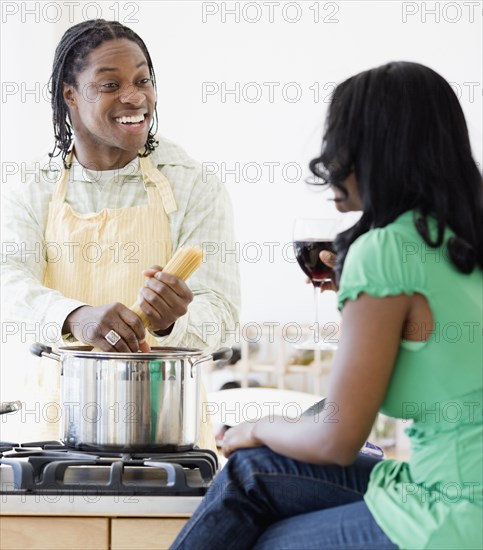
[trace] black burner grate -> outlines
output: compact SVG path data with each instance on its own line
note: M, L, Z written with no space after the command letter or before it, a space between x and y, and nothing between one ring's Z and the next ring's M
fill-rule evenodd
M183 452L169 453L136 452L131 454L110 452L88 452L73 450L56 441L32 442L21 444L0 443L0 463L11 468L13 473L13 482L2 493L68 494L99 495L181 495L196 496L203 495L211 483L218 468L218 462L216 454L209 450L195 449Z

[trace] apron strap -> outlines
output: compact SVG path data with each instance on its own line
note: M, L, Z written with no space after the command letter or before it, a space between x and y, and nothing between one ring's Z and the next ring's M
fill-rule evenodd
M148 196L150 202L158 202L160 196L166 214L170 214L177 211L177 206L171 186L168 180L154 165L150 156L146 157L139 157L143 179ZM151 187L145 185L148 183L153 183L157 189L158 193Z
M67 170L63 165L61 170L60 178L55 187L51 200L54 205L59 206L63 204L65 200L70 170ZM68 165L72 162L73 148L71 148L66 157L65 161Z

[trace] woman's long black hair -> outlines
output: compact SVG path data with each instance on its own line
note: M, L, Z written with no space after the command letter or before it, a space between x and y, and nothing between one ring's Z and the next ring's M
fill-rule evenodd
M315 177L337 188L347 197L347 192L341 182L354 171L362 204L363 214L359 221L350 229L338 235L335 244L338 255L336 271L340 275L348 249L358 237L372 228L384 227L406 211L414 210L417 231L431 248L442 245L445 227L449 227L455 234L447 243L449 257L458 270L464 273L471 273L476 265L483 267L483 190L482 179L472 155L467 126L459 101L451 86L436 72L420 64L408 62L393 62L358 74L343 82L335 89L327 117L321 155L310 162L310 168ZM436 235L428 229L428 216L433 216L437 222Z
M91 51L107 41L115 39L128 39L138 44L146 58L154 89L156 94L156 83L154 70L150 55L144 42L134 31L116 21L108 21L100 19L86 21L73 26L66 31L56 49L54 58L52 74L49 82L50 86L55 142L51 157L61 154L64 165L68 169L65 159L72 143L72 127L70 122L68 109L63 96L63 84L65 83L75 86L77 75L86 67L88 55ZM153 121L146 140L144 156L149 155L157 145L155 134L157 130L157 115L155 107Z

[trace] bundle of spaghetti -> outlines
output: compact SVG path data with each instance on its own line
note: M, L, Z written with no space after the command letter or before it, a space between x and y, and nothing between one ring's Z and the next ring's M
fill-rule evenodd
M163 269L163 272L171 274L176 276L183 280L187 280L197 268L201 265L203 256L202 251L197 247L190 246L179 248ZM137 302L128 308L139 316L145 328L149 327L149 321L145 314L140 307L139 302ZM95 348L91 351L101 352L101 348ZM147 351L148 347L146 343L146 349L142 351Z
M172 274L183 280L187 280L191 275L201 264L203 255L201 250L197 247L190 246L188 247L181 247L169 261L162 271L164 272Z
M187 280L197 268L201 265L203 256L202 252L198 247L188 246L179 248L163 269L163 272L174 275L183 280ZM129 308L140 317L145 327L149 326L149 320L141 309L139 303L137 302Z

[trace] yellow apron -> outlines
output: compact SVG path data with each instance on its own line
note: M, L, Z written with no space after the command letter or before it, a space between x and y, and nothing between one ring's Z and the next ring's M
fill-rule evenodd
M144 185L148 196L148 204L118 209L105 209L95 214L77 214L65 200L68 182L68 171L64 170L53 194L49 209L45 237L46 243L56 243L46 247L48 259L43 285L60 291L64 296L96 306L117 302L130 306L136 301L139 289L145 284L141 271L154 264L165 265L172 255L168 215L177 209L172 189L167 179L152 165L150 157L141 157L140 162ZM149 344L156 344L155 338L147 334Z
M95 214L78 214L65 201L68 182L68 171L64 169L50 202L45 237L46 243L55 243L55 246L47 246L48 261L43 284L59 291L65 296L95 306L117 302L130 306L136 302L139 290L144 284L143 270L152 265L166 265L172 254L168 214L178 210L169 181L153 164L149 157L139 157L143 180L149 204L117 209L105 209ZM200 448L214 448L215 443L210 424L201 422L199 443ZM157 345L156 339L146 331L146 339L150 345ZM72 151L66 160L70 164ZM201 399L206 400L204 388Z

